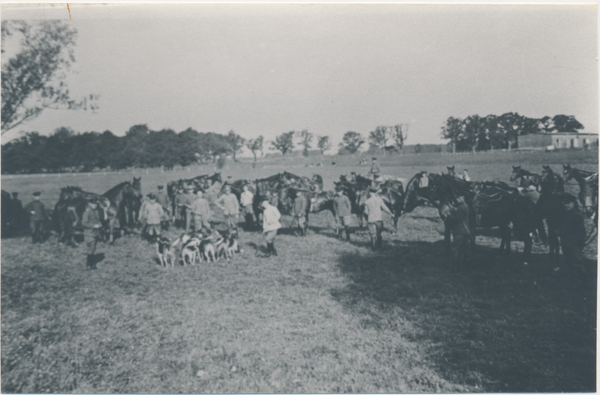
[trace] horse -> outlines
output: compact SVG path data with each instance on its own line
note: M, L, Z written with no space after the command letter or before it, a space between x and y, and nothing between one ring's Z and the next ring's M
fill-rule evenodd
M562 177L558 174L554 173L550 166L544 165L543 164L543 168L540 181L540 193L544 194L545 193L553 194L554 193L565 193L564 185L564 181Z
M454 177L458 177L456 173L455 172L455 166L446 166L447 168L447 174Z
M107 211L111 204L108 198L89 192L84 191L78 187L68 186L61 189L58 202L55 205L52 217L55 229L58 234L58 242L76 247L77 245L74 239L75 230L82 230L81 220L89 200L96 199L99 201L97 208L100 217L106 224Z
M510 177L510 181L515 183L518 188L529 188L530 186L534 186L536 190L540 191L541 180L541 176L530 172L521 168L521 166L512 166L513 170Z
M11 224L12 207L12 198L10 193L2 189L1 194L1 231L2 237L6 237L10 228Z
M475 195L472 206L476 216L476 227L500 227L501 237L500 253L510 253L511 247L511 223L513 228L513 233L516 239L524 242L523 261L528 262L533 244L531 233L535 231L535 226L533 204L526 198L522 196L516 188L512 188L502 182L480 182L474 186Z
M133 227L134 224L127 223L127 207L133 207L138 195L138 191L135 190L130 182L126 181L113 187L102 195L110 201L110 204L106 210L107 217L106 219L108 227L109 242L114 243L114 229L116 220L119 219L119 225L122 231L126 230L127 227Z
M591 210L593 215L595 211L596 225L597 223L598 201L598 173L573 168L568 164L563 166L563 176L566 182L572 179L575 179L579 186L578 198L580 207L587 211L589 216Z
M450 246L455 263L462 263L472 259L475 246L475 238L472 233L471 218L473 217L469 199L472 199L468 189L465 189L465 185L457 184L455 180L464 181L450 175L444 174L438 177L434 177L435 182L431 183L429 198L432 205L437 208L440 216L444 222L448 239L452 238L452 242Z
M138 220L142 203L143 197L141 185L141 177L134 177L131 186L131 199L127 199L126 210L127 219L127 223L129 227L134 227Z
M367 190L372 184L373 180L359 175L354 175L355 183L348 182L345 176L340 176L340 182L336 182L335 185L342 188L351 202L352 212L357 215L361 229L366 221L366 217L364 213L364 202L369 198ZM378 194L388 208L392 213L392 218L393 226L392 233L397 232L397 224L404 208L404 191L402 182L395 180L389 180L380 184L380 188Z
M199 189L203 191L206 191L216 183L223 184L221 173L216 173L216 172L212 175L202 175L189 179L180 179L176 181L171 181L167 183L167 194L171 202L172 208L172 213L176 212L175 198L177 194L183 191L186 185L191 185L195 189Z

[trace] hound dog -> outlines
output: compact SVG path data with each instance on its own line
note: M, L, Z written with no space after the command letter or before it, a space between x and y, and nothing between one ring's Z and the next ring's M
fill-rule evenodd
M157 241L156 246L158 256L161 264L161 266L166 266L170 265L173 267L175 264L175 255L173 250L173 246L171 242L168 238L164 236L160 236Z
M239 253L242 251L239 247L238 238L238 234L237 229L233 229L226 234L224 245L225 243L225 253L228 260L233 257L234 253Z
M199 248L202 241L202 235L195 235L191 236L184 233L177 239L175 241L172 245L172 248L180 244L182 245L181 250L181 258L184 265L194 265L198 262L201 261L200 250Z

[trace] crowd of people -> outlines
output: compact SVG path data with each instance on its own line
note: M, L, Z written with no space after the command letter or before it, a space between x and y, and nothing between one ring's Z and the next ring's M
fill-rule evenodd
M172 225L188 234L213 232L212 215L211 207L202 189L195 189L190 185L185 185L181 193L176 194L173 205L163 185L159 185L156 192L148 193L143 201L139 210L138 223L142 226L142 237L154 244L164 231L168 231ZM232 191L230 186L226 184L223 188L222 194L214 201L214 205L222 211L227 229L237 229L241 213L246 230L262 229L265 248L264 257L276 256L275 239L281 226L277 194L266 192L259 202L260 213L255 213L254 208L255 197L248 185L244 185L239 199ZM367 192L367 198L364 202L364 212L373 250L382 250L383 213L393 215L378 193L383 178L376 158L372 158L372 165L369 173L372 183ZM584 219L578 208L577 200L573 198L564 202L564 230L561 239L564 255L577 261L582 259L583 241L585 237ZM102 239L102 214L98 207L98 201L93 199L88 202L81 221L87 256L87 266L94 267L97 260L95 254L97 243ZM17 193L12 193L12 209L24 213L25 217L16 214L11 216L28 218L29 226L33 243L42 243L44 239L43 228L49 217L44 205L40 200L41 192L34 192L32 201L22 208ZM340 240L351 241L350 225L352 221L352 203L342 186L337 186L333 198L333 210L337 225L337 232ZM308 208L309 202L304 191L298 189L291 210L297 236L306 236L308 231ZM428 178L424 172L419 182L419 188L426 188ZM466 169L460 178L466 181L471 180ZM171 212L174 206L176 212Z

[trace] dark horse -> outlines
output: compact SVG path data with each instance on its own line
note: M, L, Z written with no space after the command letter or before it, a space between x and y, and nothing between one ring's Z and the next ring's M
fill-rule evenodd
M589 216L597 229L598 223L598 173L573 168L568 164L563 166L563 176L566 182L572 179L575 179L579 186L579 191L578 195L579 205L588 217Z
M351 202L352 208L352 212L357 215L361 228L367 220L364 211L364 203L369 198L368 189L374 182L370 179L359 175L355 175L354 182L350 182L344 177L340 176L340 181L335 183L336 186L341 187ZM397 232L397 223L404 209L404 190L402 182L395 180L387 180L379 185L378 194L388 208L392 213L393 233Z
M512 166L513 170L510 179L511 182L515 182L516 186L522 188L527 188L533 185L537 191L541 190L540 189L542 178L540 175L532 173L528 171L521 168L521 166Z
M565 193L564 185L564 181L562 177L558 174L554 173L550 166L544 165L543 168L540 181L540 193L544 194L546 193L550 194L559 193Z
M96 207L99 213L99 218L106 219L106 208L110 207L110 201L106 198L91 192L85 192L80 187L68 186L61 189L58 202L55 205L52 217L55 229L58 234L58 242L73 246L78 246L74 239L74 235L77 230L82 231L82 226L81 221L88 201L92 199L98 199L100 204Z
M65 242L71 245L76 245L73 237L76 229L82 229L81 220L88 201L92 199L98 199L98 209L102 219L104 232L108 234L108 239L112 244L114 241L114 230L117 219L121 230L125 230L129 226L134 225L127 222L127 216L126 207L135 207L135 200L138 195L138 191L133 188L131 182L122 182L102 195L84 191L78 187L70 187L62 188L59 200L55 206L53 217L56 229L59 235L59 242Z
M511 232L516 239L524 242L523 261L528 261L531 254L533 242L531 235L536 229L534 218L534 205L515 188L510 187L502 182L481 182L474 185L473 209L476 214L476 227L500 227L501 237L500 253L509 253L511 249ZM510 227L512 223L512 233Z
M175 198L177 194L183 191L186 185L190 185L196 190L201 189L199 190L205 191L217 182L223 184L221 173L215 173L210 176L206 174L195 177L191 179L180 179L176 181L171 181L167 183L167 194L171 202L172 208L172 213L176 212L175 202Z
M407 184L404 199L404 212L412 212L417 206L426 205L433 206L440 210L439 203L435 200L440 198L440 194L444 192L443 198L446 203L453 203L461 196L467 206L468 216L462 228L469 229L474 226L475 222L474 210L468 210L472 205L474 194L471 183L447 174L433 174L425 172L420 172L411 178ZM444 220L445 229L444 238L446 247L450 248L452 244L451 241L452 228L458 226L456 223L448 223Z

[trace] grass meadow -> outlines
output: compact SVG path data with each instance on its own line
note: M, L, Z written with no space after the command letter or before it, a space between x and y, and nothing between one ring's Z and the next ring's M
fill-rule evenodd
M519 258L523 243L514 242L511 256L498 256L499 239L492 230L478 236L477 258L471 267L455 270L442 242L443 225L435 209L423 207L400 218L396 235L384 231L384 250L375 254L368 249L369 236L355 225L350 243L337 240L331 227L333 220L324 213L310 216L311 232L306 238L296 237L291 229L283 229L275 242L280 256L267 259L254 257L262 241L260 233L241 231L242 253L228 261L173 268L160 267L153 247L136 235L119 237L113 245L99 244L98 251L106 255L95 271L85 269L85 245L73 248L57 244L54 236L44 244L31 245L27 236L2 239L1 253L2 336L1 341L2 392L69 393L351 393L564 392L596 392L596 277L569 271L553 272L544 247L535 245L531 262L524 267ZM407 179L419 171L442 172L446 165L469 170L472 180L507 180L513 164L538 173L546 163L561 172L563 162L587 170L599 170L597 152L514 153L502 152L472 155L409 155L379 158L383 173ZM212 164L164 173L158 170L100 174L2 176L2 189L19 193L25 205L34 190L41 190L45 206L52 208L62 186L75 185L100 194L120 182L141 175L145 194L168 181L213 172ZM304 176L320 173L328 190L341 173L368 172L369 166L358 166L359 156L262 160L252 169L251 162L229 163L222 171L224 179L261 178L283 170ZM589 270L597 267L597 244L592 242L585 250ZM167 235L174 239L182 231L170 230ZM575 194L579 187L569 184L568 190ZM322 167L304 167L320 160ZM214 209L216 222L221 219L219 209Z

